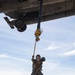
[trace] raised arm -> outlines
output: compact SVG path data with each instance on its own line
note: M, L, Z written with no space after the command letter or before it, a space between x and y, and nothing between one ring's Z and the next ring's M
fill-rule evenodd
M34 55L33 55L31 60L34 61Z

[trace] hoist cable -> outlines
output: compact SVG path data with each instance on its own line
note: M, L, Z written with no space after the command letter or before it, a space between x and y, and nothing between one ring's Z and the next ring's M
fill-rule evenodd
M37 29L40 29L40 26L42 14L42 6L43 0L39 0L40 2L40 7L39 11L38 22Z
M35 39L37 43L40 39L39 36L41 35L42 31L40 27L41 25L40 26L42 14L42 6L43 0L39 0L40 4L39 2L40 5L38 18L38 23L37 28L35 32L35 35L36 39Z

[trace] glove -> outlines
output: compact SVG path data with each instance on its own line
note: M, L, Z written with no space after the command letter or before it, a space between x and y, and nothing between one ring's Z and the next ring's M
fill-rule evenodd
M45 61L45 57L42 57L41 60L44 61Z
M34 55L31 57L34 58Z

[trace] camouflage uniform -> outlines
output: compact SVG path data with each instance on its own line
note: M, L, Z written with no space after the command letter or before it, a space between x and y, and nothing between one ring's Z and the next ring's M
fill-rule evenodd
M35 58L34 60L34 57L32 57L33 67L32 74L30 75L43 75L42 71L41 73L43 61L45 61L45 58L43 56L38 62Z

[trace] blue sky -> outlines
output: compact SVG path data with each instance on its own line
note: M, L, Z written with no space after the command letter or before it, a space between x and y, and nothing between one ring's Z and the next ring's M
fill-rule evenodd
M70 16L72 17L68 17L55 20L45 22L41 23L41 27L43 30L43 32L40 38L42 38L40 39L42 40L37 43L37 47L36 54L40 54L41 56L46 58L46 62L44 62L43 67L43 71L44 75L75 75L75 16ZM19 32L15 29L10 29L10 28L6 22L4 21L3 17L5 16L4 14L0 14L0 75L30 75L32 71L32 66L31 57L32 57L35 39L34 33L36 29L36 25L38 24L33 24L28 26L28 28L25 32L21 33Z

